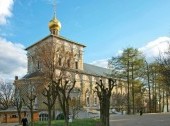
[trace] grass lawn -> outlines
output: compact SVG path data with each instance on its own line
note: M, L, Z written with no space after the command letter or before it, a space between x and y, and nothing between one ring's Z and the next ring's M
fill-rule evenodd
M96 123L99 123L99 120L93 119L76 119L78 120L73 120L73 122L71 122L70 121L69 126L96 126ZM54 120L56 121L52 121L52 126L64 126L64 120ZM47 121L41 122L43 121L39 122L41 121L37 122L33 125L36 126L47 126L48 122Z

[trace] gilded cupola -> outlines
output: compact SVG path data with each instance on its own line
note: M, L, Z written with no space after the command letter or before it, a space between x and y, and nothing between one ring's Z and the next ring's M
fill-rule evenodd
M59 32L61 28L61 24L59 20L57 19L55 15L54 15L53 19L49 22L48 27L49 25L49 29L51 33L51 34L58 35Z
M56 0L52 1L55 3L53 3L54 11L54 16L52 20L50 20L49 24L48 24L50 32L52 33L50 34L57 35L58 35L61 28L61 23L60 22L56 17L56 7L57 3L56 5Z

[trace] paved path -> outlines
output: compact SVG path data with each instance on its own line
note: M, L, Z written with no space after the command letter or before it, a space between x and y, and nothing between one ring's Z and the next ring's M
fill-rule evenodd
M158 113L156 114L143 114L142 116L138 115L111 115L110 118L110 126L170 126L170 113L161 113L163 114ZM6 124L4 123L0 123L0 126L14 126L17 124L15 123L10 123Z
M0 123L0 126L15 126L19 123L6 123L8 124L4 123Z
M164 114L158 113L160 114L143 114L142 116L138 115L111 115L110 118L110 126L170 126L170 113L166 113Z

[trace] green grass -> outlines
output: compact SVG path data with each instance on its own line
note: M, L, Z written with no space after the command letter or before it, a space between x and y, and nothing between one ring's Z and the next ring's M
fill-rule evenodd
M71 122L70 121L69 126L96 126L96 123L99 123L99 120L93 119L76 119L78 120L73 120L73 122ZM50 126L64 126L64 120L54 120L56 121L52 121L52 125ZM36 126L47 126L48 122L46 121L42 121L44 122L40 121L38 122L37 122L33 125Z

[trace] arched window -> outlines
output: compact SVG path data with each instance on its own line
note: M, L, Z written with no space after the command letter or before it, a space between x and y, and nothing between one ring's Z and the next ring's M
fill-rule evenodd
M90 101L89 96L87 96L86 101L86 105L89 106L90 105Z
M93 102L94 106L98 105L97 104L97 93L95 91L94 94L93 99L94 97Z
M90 94L89 89L87 89L85 94L86 102L86 106L90 106L90 96L89 98Z
M39 120L42 121L47 121L48 119L48 114L46 113L40 113L39 116Z
M61 66L61 57L59 57L59 61L58 62L59 66Z
M97 97L95 95L94 100L94 105L97 105Z
M34 109L38 109L38 100L36 96L34 103Z
M68 68L70 68L70 58L69 60L68 58L67 63Z
M75 64L75 68L78 69L78 62L76 60Z
M37 61L37 68L39 71L40 67L40 63L41 62Z

